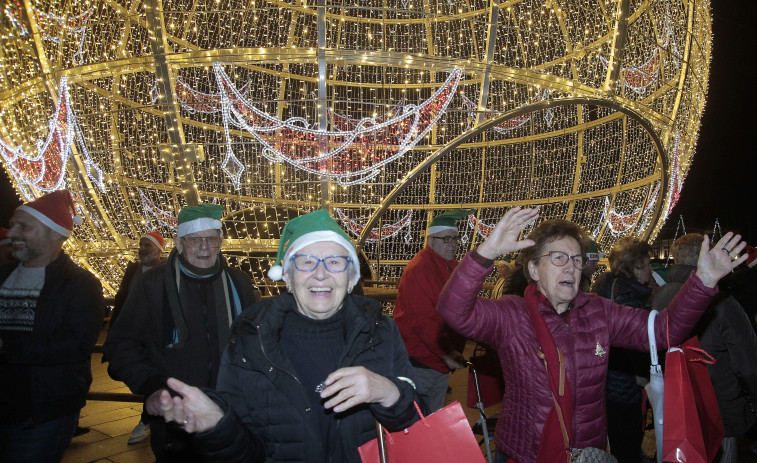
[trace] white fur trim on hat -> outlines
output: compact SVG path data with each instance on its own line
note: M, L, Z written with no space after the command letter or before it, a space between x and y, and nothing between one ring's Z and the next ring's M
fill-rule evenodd
M283 275L291 265L290 257L302 249L314 243L323 241L330 242L334 242L344 247L351 259L351 266L353 267L354 273L351 283L356 284L360 278L359 262L355 248L353 244L342 236L335 232L328 230L321 230L308 233L301 236L290 245L283 260L281 273L283 279ZM269 277L275 279L271 274L278 265L269 270Z
M432 226L428 228L428 234L429 236L434 235L443 231L451 230L455 231L459 231L457 227L449 226Z
M17 210L21 210L31 215L41 222L50 229L67 238L71 236L71 231L64 227L56 223L51 219L41 212L35 209L24 204L18 207Z
M151 235L147 234L145 234L140 237L140 239L147 239L151 242L161 251L165 250L164 249L163 247L156 238Z
M204 217L178 224L177 237L181 237L189 234L207 230L215 229L219 230L222 228L222 224L220 220L207 217Z

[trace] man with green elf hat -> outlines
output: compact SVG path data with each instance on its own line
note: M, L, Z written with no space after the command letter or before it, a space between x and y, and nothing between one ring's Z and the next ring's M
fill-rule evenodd
M325 210L318 210L289 221L283 229L276 262L269 274L273 280L285 280L288 291L278 296L264 300L247 310L235 320L232 330L234 334L223 358L216 390L200 390L171 378L167 384L183 398L161 393L161 408L163 417L195 435L195 446L208 461L266 461L360 463L358 447L376 437L375 420L394 431L406 428L419 418L412 402L424 405L414 389L413 370L397 328L391 319L383 315L380 304L374 300L349 293L360 277L356 251L346 234Z
M461 353L465 345L465 338L452 331L436 312L437 301L440 293L458 263L456 259L460 240L457 223L475 211L467 209L459 209L447 211L434 217L428 227L427 245L410 261L404 270L398 288L398 294L394 314L394 319L401 333L411 359L411 363L416 367L416 375L419 381L418 389L431 411L443 408L448 387L450 371L465 367L465 361Z
M104 345L104 358L110 362L108 369L111 378L125 382L132 392L145 396L143 420L148 420L151 427L151 444L156 461L195 461L199 458L191 448L189 435L175 425L167 425L162 418L151 416L160 414L160 394L167 390L166 379L174 377L194 386L215 387L221 355L229 340L231 323L243 310L259 300L260 294L253 286L250 277L242 271L229 267L220 253L222 241L222 206L211 204L183 207L178 216L178 230L173 249L164 263L135 277L119 317L111 329Z

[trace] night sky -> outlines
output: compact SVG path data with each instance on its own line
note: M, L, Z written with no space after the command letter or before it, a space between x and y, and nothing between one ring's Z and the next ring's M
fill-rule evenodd
M756 69L757 39L753 30L757 21L757 3L744 0L713 0L713 55L707 101L695 157L682 191L680 200L671 213L661 237L671 237L681 214L687 229L701 228L711 230L717 217L723 230L737 230L750 242L757 243L757 209L753 202L757 185L757 164L755 160L757 141L756 92L752 86L757 85ZM5 226L19 201L4 171L0 173L0 226Z

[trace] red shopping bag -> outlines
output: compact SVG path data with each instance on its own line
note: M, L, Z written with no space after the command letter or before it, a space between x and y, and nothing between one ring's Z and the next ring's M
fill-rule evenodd
M478 388L480 392L483 407L487 408L498 403L502 402L505 389L505 384L499 358L496 351L491 348L487 348L481 345L477 345L469 362L474 367L468 371L468 384L466 405L471 408L475 407L478 401L476 393L476 376L478 380Z
M485 463L483 454L473 434L468 421L459 402L454 402L434 413L425 417L418 411L422 419L405 430L392 433L384 431L386 447L387 462L394 463L415 463L425 461L432 461L438 463ZM374 439L358 448L363 463L379 463L378 440Z
M663 451L663 460L667 462L711 463L717 453L725 433L717 401L706 365L713 362L702 357L701 353L705 353L699 346L698 337L692 337L679 348L671 348L666 355L665 373Z

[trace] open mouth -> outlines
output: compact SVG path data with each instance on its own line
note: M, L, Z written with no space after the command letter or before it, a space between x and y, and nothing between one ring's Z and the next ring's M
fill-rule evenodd
M308 288L310 292L317 293L329 293L333 290L332 289L331 287L312 287Z
M575 280L565 280L558 283L562 286L571 287L573 287L575 283Z

